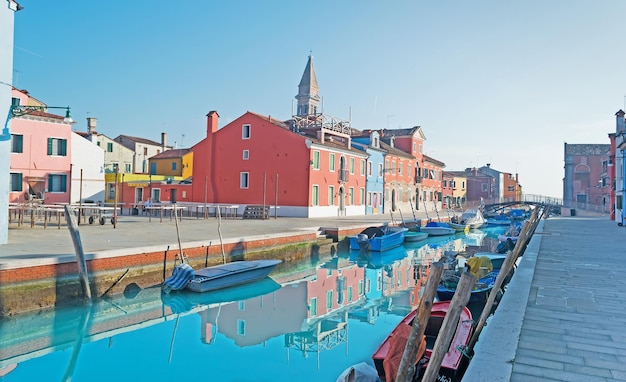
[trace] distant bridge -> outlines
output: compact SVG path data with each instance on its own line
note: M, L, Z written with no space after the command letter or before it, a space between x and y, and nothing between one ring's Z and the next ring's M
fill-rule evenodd
M611 206L607 204L575 203L571 202L564 202L562 198L556 198L542 195L528 194L523 194L520 200L516 201L509 200L507 201L494 200L490 202L488 201L484 201L485 205L484 210L487 214L492 213L497 213L510 208L525 206L547 206L549 205L560 210L564 208L574 210L603 214L609 214L611 210ZM574 213L570 211L568 215Z

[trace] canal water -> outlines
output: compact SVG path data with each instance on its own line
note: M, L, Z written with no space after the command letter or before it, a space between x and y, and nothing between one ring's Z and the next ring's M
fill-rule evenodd
M481 251L492 251L497 244L497 235L503 232L502 228L489 228L455 236L435 237L368 257L353 251L314 258L298 263L286 263L272 273L271 277L255 283L211 293L174 293L162 295L158 286L144 289L129 287L124 294L98 301L88 308L76 306L15 316L0 321L0 381L255 381L334 381L348 367L360 362L372 363L371 356L384 338L409 311L417 306L429 264L445 255L470 248Z

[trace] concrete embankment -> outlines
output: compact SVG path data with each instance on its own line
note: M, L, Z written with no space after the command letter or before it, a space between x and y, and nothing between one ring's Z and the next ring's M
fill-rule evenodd
M277 258L287 261L298 260L319 252L335 250L345 237L359 232L365 227L389 221L387 216L342 217L331 219L282 218L265 220L209 219L184 218L176 227L175 221L167 220L149 222L147 218L136 216L121 216L117 225L81 225L79 231L85 255L93 296L121 293L130 283L143 287L161 283L165 277L170 275L179 253L179 238L183 252L192 266L198 268L222 262L225 256L228 260L240 259ZM0 247L0 315L7 315L57 305L80 298L82 293L72 239L66 225L60 227L12 227L9 231L9 243Z

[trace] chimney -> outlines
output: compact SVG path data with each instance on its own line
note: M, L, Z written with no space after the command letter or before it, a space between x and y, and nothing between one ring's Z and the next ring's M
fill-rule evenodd
M166 151L166 134L167 133L163 132L161 134L161 140L162 150L163 152Z
M391 136L390 139L390 145L391 147L395 147L395 136Z
M218 122L219 114L215 111L210 111L207 115L207 136L211 135L213 133L217 132L218 128Z
M618 134L626 132L625 122L624 115L625 115L624 111L620 109L615 115L616 115L616 133Z
M97 135L96 127L97 121L97 119L92 117L88 117L90 118L87 118L88 134L90 134L89 139L89 140L93 142L97 141L97 139L95 139Z

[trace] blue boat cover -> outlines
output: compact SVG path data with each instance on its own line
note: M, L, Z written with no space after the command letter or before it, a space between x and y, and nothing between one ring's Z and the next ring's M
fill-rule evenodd
M184 263L175 267L171 276L166 279L164 283L169 289L174 290L179 290L185 288L191 279L193 279L195 275L193 268L189 265Z

